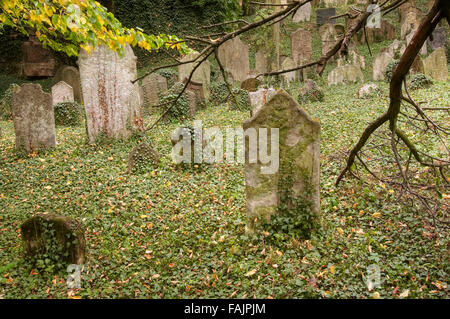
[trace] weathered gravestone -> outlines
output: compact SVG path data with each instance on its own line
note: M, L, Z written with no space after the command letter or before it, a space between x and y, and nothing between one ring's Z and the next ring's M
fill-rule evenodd
M311 13L312 7L310 2L308 2L297 10L292 19L293 22L296 23L307 21L310 21L311 17Z
M275 95L276 91L272 88L267 89L263 88L261 88L254 92L249 92L249 102L251 109L251 114L253 114Z
M84 264L85 260L86 241L84 235L84 230L81 224L73 218L44 213L39 213L34 216L26 220L21 226L21 236L23 243L24 252L27 257L31 257L42 254L52 254L51 258L60 258L62 262L69 264ZM60 254L60 256L53 255L57 250Z
M349 83L354 83L359 81L364 83L364 77L361 69L351 64L346 64L348 65L339 66L334 69L329 73L328 78L328 84L329 86L333 85Z
M297 65L300 65L307 62L311 60L312 52L312 45L311 47L312 36L310 31L301 29L297 29L296 31L291 34L291 47L292 57L294 61Z
M319 29L319 33L322 43L322 54L326 54L336 43L338 39L338 33L334 25L333 25L329 23L322 25Z
M243 123L243 127L246 132L255 128L256 132L253 141L249 133L249 141L245 143L246 162L245 167L245 178L247 221L246 230L252 233L257 227L259 222L270 219L272 215L279 213L280 204L299 214L312 214L311 220L318 218L320 210L320 187L319 183L320 165L320 123L309 116L285 91L280 90L269 101L253 114L252 118ZM278 142L271 145L270 150L260 143L256 148L256 135L267 134L273 138L277 132L278 128ZM270 152L273 157L278 155L278 169L267 169L269 164L262 157ZM306 209L299 209L298 204L303 204Z
M296 72L298 71L292 71L290 72L282 73L281 76L283 80L284 83L289 86L290 82L295 81L296 79ZM281 66L282 71L283 70L287 70L292 69L296 67L296 63L289 57L287 57L283 62Z
M446 45L447 39L446 32L445 28L436 28L432 33L427 42L429 47L433 50L435 50L440 47L444 47Z
M82 96L80 76L78 69L72 66L66 66L68 65L60 67L56 72L52 80L53 86L61 81L63 81L72 87L73 91L74 99L76 102L81 103L82 101Z
M203 95L206 100L209 100L210 92L210 64L207 60L202 63L199 66L193 74L191 80L198 83L202 83ZM200 63L200 57L197 61L190 63L183 64L178 66L178 74L179 82L185 83L188 79L190 74L196 65ZM187 62L193 60L199 56L199 52L192 52L187 55L181 59L181 62Z
M23 60L23 72L25 76L30 77L42 77L53 76L55 71L56 61L53 56L52 51L44 48L41 43L36 36L30 36L29 40L24 42L22 46Z
M225 70L229 72L233 80L241 82L245 80L248 76L250 71L249 60L249 47L238 38L240 37L236 37L232 39L227 41L219 47L218 51L218 55L221 62Z
M167 81L165 77L156 73L152 73L144 78L142 81L142 87L144 100L143 101L143 106L145 107L157 105L159 102L159 94L164 94L167 90Z
M243 89L249 92L253 92L257 91L258 87L261 83L261 81L255 78L249 78L247 79L241 83L241 89Z
M387 40L393 40L396 38L395 27L386 20L381 18L380 24L380 28L366 27L366 32L358 32L359 43L365 43L366 38L365 33L367 36L367 42L372 43L377 42L381 42Z
M150 167L158 165L160 162L161 155L152 148L146 143L141 143L134 147L129 154L128 163L128 172L133 172L137 170L141 169L145 167Z
M87 130L89 141L94 142L102 135L108 138L125 138L130 136L133 131L143 130L143 124L141 114L141 102L138 82L132 83L137 77L136 58L129 44L125 47L124 57L120 57L117 53L102 44L89 54L83 50L79 53L78 63L80 71L84 105L85 105Z
M261 49L257 51L255 55L255 68L254 73L257 75L268 72L269 67L269 60L264 50L262 49Z
M336 9L334 8L326 8L324 9L316 9L316 22L318 26L328 23L334 24L336 23L336 19L328 19L331 17L336 16Z
M434 79L440 81L447 81L448 75L448 71L447 60L444 48L440 47L431 53L428 57L423 60L424 74L429 76Z
M408 46L413 37L416 32L416 30L412 30L406 37L406 43ZM425 42L419 52L419 54L425 56L427 53L427 43Z
M385 72L387 66L390 62L394 60L392 55L389 53L388 49L382 49L375 58L373 65L373 80L377 81L378 80L384 80L385 78L384 72Z
M59 103L66 102L73 102L74 100L74 95L73 88L68 84L63 81L61 81L56 84L52 86L51 90L52 94L52 104L55 105Z
M51 148L56 146L56 136L54 115L51 95L42 91L41 85L37 84L28 83L14 89L12 103L14 124L16 139L16 148L19 150L24 150L30 153L37 150Z
M421 21L420 15L420 11L416 10L411 11L407 12L405 17L401 24L401 39L406 39L406 36L411 32L418 29L420 25L420 19Z
M374 83L367 83L358 89L358 97L362 99L369 98L381 95L381 89Z

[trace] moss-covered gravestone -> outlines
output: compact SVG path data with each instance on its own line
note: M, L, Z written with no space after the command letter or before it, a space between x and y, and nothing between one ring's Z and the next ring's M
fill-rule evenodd
M251 119L244 122L243 127L247 134L252 127L257 131L258 139L258 160L252 164L249 157L252 153L251 138L245 143L245 151L246 155L245 170L247 220L247 232L253 232L262 221L269 221L274 214L288 213L295 216L296 222L302 221L311 222L316 221L320 210L320 187L319 183L320 163L320 123L309 116L285 90L279 90L270 100L255 112ZM268 164L261 162L261 153L274 151L273 146L270 142L272 137L267 137L268 142L265 150L260 141L262 133L270 136L272 131L278 127L279 145L279 168L274 174L265 174L262 168ZM270 128L267 132L261 128Z
M84 264L86 244L84 236L84 231L82 225L77 221L69 217L43 213L39 213L25 221L21 227L21 234L25 255L28 258L41 255L53 260L70 264Z
M158 165L160 162L161 155L152 148L146 143L140 143L134 148L132 150L129 155L128 166L128 171L131 172L139 171L145 167Z

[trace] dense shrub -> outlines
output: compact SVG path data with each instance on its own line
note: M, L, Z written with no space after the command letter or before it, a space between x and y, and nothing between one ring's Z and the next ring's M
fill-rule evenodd
M384 73L385 77L385 81L389 83L392 77L392 75L399 62L399 60L393 60L387 65L385 70Z
M61 126L75 126L79 125L82 121L83 117L83 107L76 102L63 102L55 105L54 108L55 124Z
M0 119L7 120L13 119L12 118L12 101L13 91L15 87L19 86L13 83L9 87L4 93L0 100Z
M166 116L166 119L176 119L181 121L185 119L190 117L190 111L188 98L186 93L183 93L177 101L173 107L173 103L183 88L184 84L180 82L177 82L170 88L165 95L161 97L161 105L163 106L163 110L170 108Z
M420 89L421 88L425 88L431 86L433 83L432 79L424 74L418 73L419 74L414 74L412 77L410 87L408 87L412 90Z

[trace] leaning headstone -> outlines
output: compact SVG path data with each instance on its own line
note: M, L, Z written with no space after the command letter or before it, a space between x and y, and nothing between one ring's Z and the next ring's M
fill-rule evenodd
M336 9L334 8L326 8L324 9L316 9L316 22L318 26L328 23L334 24L336 23L336 19L328 19L331 17L336 16Z
M282 78L284 83L289 86L290 82L295 81L296 79L296 71L290 71L292 72L282 73L281 76ZM296 67L296 63L289 57L287 57L282 64L281 67L282 70L287 70L292 69Z
M444 48L440 47L431 53L428 57L423 60L424 70L424 74L429 76L433 79L440 81L447 81L448 75L448 71L447 60Z
M21 226L21 236L26 257L32 257L38 255L43 255L59 251L61 255L52 257L59 257L61 262L68 264L84 264L85 260L86 243L84 235L84 230L81 224L73 218L45 213L39 213L34 216L26 220Z
M191 79L193 81L202 84L203 91L203 95L206 100L209 100L210 92L210 62L206 60L202 63L201 63L194 73ZM178 66L178 76L179 82L184 82L188 79L190 74L195 66L199 64L201 57L197 61L190 63L183 64ZM182 59L181 58L181 62L185 62L193 60L199 56L199 52L191 52Z
M255 55L255 69L254 71L256 75L262 74L268 72L269 67L269 60L264 50L261 49L257 51Z
M73 88L69 85L63 81L61 81L54 85L53 85L51 89L52 93L52 104L55 105L59 103L66 102L73 102L74 100L74 95Z
M61 67L56 71L55 75L52 79L52 85L56 84L61 81L63 81L72 87L73 89L74 100L79 103L83 102L82 101L82 94L81 87L80 74L77 68L70 66L65 65Z
M429 38L427 42L429 47L433 50L435 50L440 47L444 47L446 45L447 39L446 32L445 28L440 27L434 30Z
M165 93L167 90L167 79L161 75L153 73L144 78L142 81L143 98L144 96L143 105L144 107L153 106L159 104L159 95Z
M261 83L261 81L255 78L249 78L247 79L241 83L241 89L243 89L249 92L253 92L257 91L258 87Z
M263 88L261 88L254 92L249 92L249 102L251 110L251 114L253 114L266 103L270 100L271 97L275 95L276 91L272 88L267 89Z
M291 34L291 47L292 57L295 63L299 65L306 62L311 60L312 52L312 45L311 47L312 36L310 31L301 29L297 29L294 33Z
M328 84L329 86L333 85L350 83L354 83L359 81L363 83L364 81L364 77L362 71L358 67L348 64L343 66L337 67L330 72L328 76Z
M417 30L412 30L406 37L406 42L408 46L413 37L416 31ZM426 42L425 42L419 52L422 56L425 56L427 53L427 46Z
M146 143L141 143L134 147L129 154L128 163L128 172L133 172L137 170L140 170L146 167L151 167L159 164L160 162L161 155L152 148Z
M254 148L250 147L249 143L245 143L246 162L245 167L245 181L247 220L246 232L254 232L260 222L270 220L271 216L279 212L280 205L286 205L285 199L288 198L292 210L299 214L313 214L304 218L309 223L317 219L320 211L320 187L319 183L320 165L320 123L312 118L294 101L292 97L283 90L279 90L269 101L253 114L252 118L246 121L243 125L244 130L255 129L259 135L264 134L276 135L276 129L278 129L278 142L271 146L270 152L275 159L278 154L278 167L270 167L261 160L261 147L268 147L260 144ZM255 153L259 153L258 161L250 162L250 158L255 157ZM259 129L270 129L267 133Z
M108 138L125 138L130 136L133 131L143 130L143 124L141 114L141 103L138 82L132 83L137 77L136 58L132 49L128 44L125 48L124 56L120 57L117 53L102 44L89 54L82 49L78 59L86 117L87 131L88 137L90 142L94 142L102 135Z
M225 70L229 72L233 80L240 82L244 81L248 76L250 71L249 60L249 47L238 38L240 37L236 37L232 39L227 41L219 47L218 51L218 55L221 62Z
M294 15L292 19L293 22L296 23L308 21L310 21L311 17L311 13L312 7L310 2L309 2L304 5L300 7Z
M24 150L29 153L42 149L48 149L56 146L56 136L54 115L51 95L42 91L41 85L37 84L28 83L14 89L12 102L14 126L16 138L16 148L19 150Z
M384 73L388 64L392 61L394 60L392 55L387 51L389 50L381 50L377 56L376 56L374 61L373 64L373 80L375 81L382 80L386 79Z

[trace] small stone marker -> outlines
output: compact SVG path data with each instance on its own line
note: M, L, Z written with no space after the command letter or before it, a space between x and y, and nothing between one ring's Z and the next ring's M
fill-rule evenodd
M246 161L245 166L245 180L247 221L246 230L251 233L255 231L259 223L264 220L269 220L271 216L277 213L280 203L280 195L283 194L306 204L308 210L318 217L320 210L320 185L319 181L320 169L320 123L312 118L294 101L292 97L283 90L279 90L269 101L253 114L252 118L246 121L243 125L244 131L253 128L258 132L260 140L263 128L268 129L266 134L273 135L273 130L278 129L279 162L277 173L270 174L263 170L268 164L262 162L261 154L265 152L261 151L261 144L258 145L258 151L254 150L245 142ZM249 162L251 157L259 152L257 161ZM270 152L273 157L277 150L272 144ZM268 146L262 144L263 148Z
M55 105L59 103L66 102L74 102L74 94L73 89L70 85L63 81L61 81L54 85L53 85L51 90L52 92L52 105Z
M387 49L382 49L375 58L373 65L373 80L377 81L380 80L384 80L385 78L384 72L385 72L387 66L390 62L394 60L392 55L389 53Z
M241 83L241 89L243 89L249 92L253 92L257 91L258 87L261 83L261 81L255 78L249 78L247 79Z
M296 79L296 72L298 71L290 71L292 72L282 73L281 76L285 84L289 86L290 82L295 81ZM281 69L284 70L288 70L296 67L296 63L289 57L287 57L283 62L281 66Z
M256 75L263 74L261 73L265 73L268 71L269 61L265 52L263 49L261 49L257 51L255 55L255 69L254 71Z
M14 90L12 103L15 134L16 136L16 148L19 150L24 150L30 153L38 150L51 148L56 146L56 136L54 114L51 95L42 91L41 85L29 83L18 87Z
M53 86L61 81L63 81L72 87L73 91L74 99L76 102L81 103L82 101L82 94L81 87L80 74L77 68L70 66L65 65L61 67L57 70L55 75L52 80Z
M150 166L159 165L161 156L158 152L157 152L146 143L141 143L134 147L129 154L128 163L128 172L132 172L136 170L145 166Z
M253 114L275 95L276 91L272 88L267 89L263 88L261 88L254 92L249 92L249 99L251 110L251 114Z
M86 244L84 234L84 230L81 224L73 218L43 213L39 213L34 216L26 220L21 226L21 236L25 254L28 258L41 253L45 253L49 250L48 243L56 244L62 252L61 259L68 264L84 264L85 260L85 256Z

